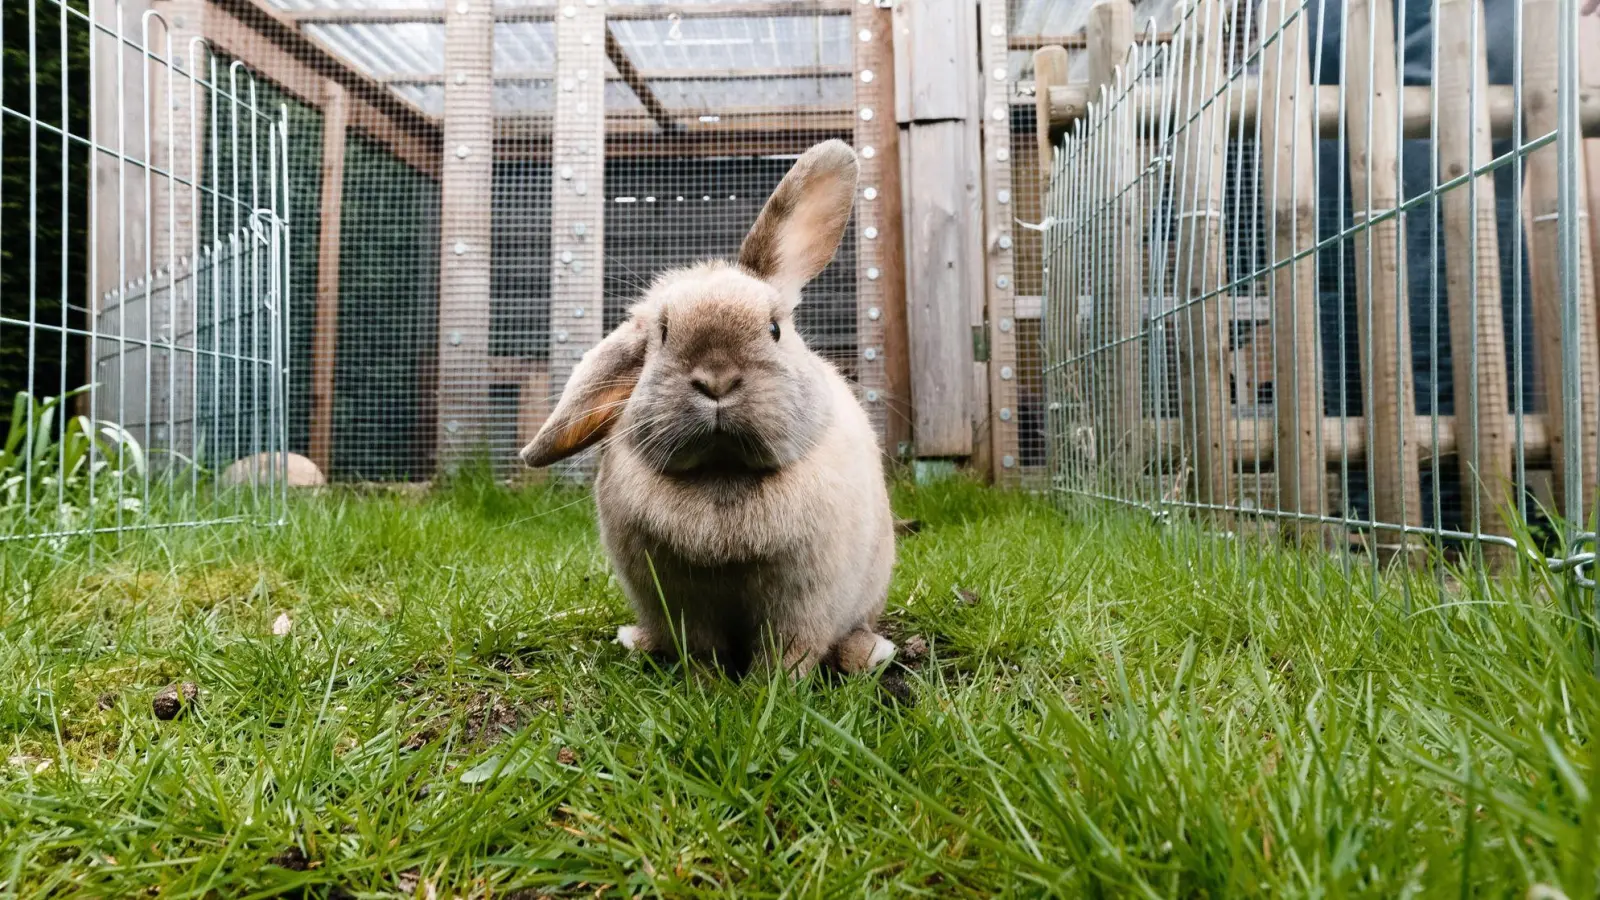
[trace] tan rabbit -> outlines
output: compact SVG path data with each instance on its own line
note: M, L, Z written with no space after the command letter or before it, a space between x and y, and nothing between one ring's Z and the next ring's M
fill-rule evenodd
M892 518L876 435L849 385L833 366L806 347L793 322L802 287L832 260L850 215L857 179L856 154L841 141L827 141L805 152L780 184L742 244L738 263L710 262L661 275L618 328L582 357L550 418L520 456L531 466L547 466L603 440L595 488L602 542L636 611L638 625L619 628L618 639L628 649L672 653L676 629L689 653L717 659L736 671L776 660L798 676L825 659L848 673L887 662L896 648L873 630L883 607L894 558Z

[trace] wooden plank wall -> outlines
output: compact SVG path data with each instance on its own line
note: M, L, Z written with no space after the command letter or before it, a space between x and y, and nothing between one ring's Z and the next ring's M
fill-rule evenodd
M921 0L894 5L894 54L896 73L896 120L901 126L901 169L907 182L915 187L903 196L906 257L906 309L909 340L915 454L919 457L968 457L989 452L974 436L974 411L982 410L985 425L987 378L978 378L972 328L982 326L983 252L976 71L972 61L977 58L976 22L969 5L959 0Z

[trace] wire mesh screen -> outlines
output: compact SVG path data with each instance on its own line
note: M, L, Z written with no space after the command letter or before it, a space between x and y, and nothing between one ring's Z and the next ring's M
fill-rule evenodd
M1600 22L1568 0L1271 1L1258 5L1203 2L1186 11L1165 43L1154 32L1130 48L1102 103L1092 103L1056 155L1045 213L1045 341L1052 483L1055 490L1156 509L1187 508L1211 513L1236 530L1270 530L1388 556L1406 549L1479 547L1495 557L1529 539L1553 555L1584 541L1596 477L1596 312L1588 199L1597 173L1586 171L1582 138L1600 128L1579 105L1581 53L1594 56Z
M0 181L0 230L4 246L0 320L4 389L14 400L0 465L0 537L51 537L275 515L281 507L285 460L290 237L287 183L287 120L246 69L212 54L200 35L159 14L132 15L116 5L33 0L4 6L3 177Z

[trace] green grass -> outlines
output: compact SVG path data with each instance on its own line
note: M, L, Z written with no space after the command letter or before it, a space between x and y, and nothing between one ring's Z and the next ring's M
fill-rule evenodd
M897 491L897 512L922 520L922 533L904 539L886 627L901 640L920 634L932 648L893 691L875 678L728 681L702 668L660 668L609 643L628 612L599 551L585 495L465 485L427 498L340 493L298 500L287 527L169 532L131 539L117 552L61 563L26 545L0 546L0 887L16 896L789 896L1042 896L1525 895L1537 884L1592 898L1600 878L1600 684L1550 580L1455 591L1444 604L1430 574L1409 579L1409 608L1392 577L1373 598L1367 570L1306 557L1248 553L1125 517L1065 516L1032 499L959 484ZM151 697L177 680L199 685L199 703L180 720L156 720Z

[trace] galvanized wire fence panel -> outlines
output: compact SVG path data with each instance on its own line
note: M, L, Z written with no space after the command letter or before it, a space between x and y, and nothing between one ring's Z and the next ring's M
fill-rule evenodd
M4 386L13 403L0 464L0 539L65 538L92 533L279 516L284 501L290 244L286 121L281 108L262 101L251 72L214 55L199 35L155 12L130 16L119 4L28 0L5 5L3 24L0 239L3 243L0 331Z
M1304 0L1233 4L1208 0L1187 10L1162 43L1151 26L1058 149L1044 211L1044 326L1052 485L1056 491L1157 510L1185 509L1205 514L1232 531L1270 531L1339 548L1365 547L1381 557L1430 546L1451 553L1470 547L1500 558L1521 542L1565 559L1584 550L1597 473L1597 353L1591 241L1583 135L1600 133L1593 111L1580 105L1580 52L1594 56L1599 23L1569 0Z

